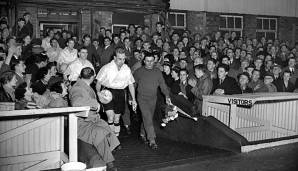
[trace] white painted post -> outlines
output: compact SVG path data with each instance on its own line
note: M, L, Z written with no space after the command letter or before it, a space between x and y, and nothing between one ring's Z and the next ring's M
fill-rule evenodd
M69 115L69 161L72 162L77 162L78 158L77 145L78 145L77 138L77 118L75 114L74 113Z
M236 129L237 119L237 114L236 116L237 112L237 105L235 104L231 104L230 109L230 123L229 127L234 130Z

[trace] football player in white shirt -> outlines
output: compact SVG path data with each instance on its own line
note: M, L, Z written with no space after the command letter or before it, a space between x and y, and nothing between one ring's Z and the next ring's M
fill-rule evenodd
M126 56L125 55L125 50L122 48L116 48L116 55L113 60L109 63L103 66L98 73L96 78L97 80L96 88L98 93L99 99L104 98L104 94L100 92L103 88L111 91L113 97L111 101L107 104L103 104L103 107L107 115L108 119L108 123L112 130L113 130L118 137L120 130L120 123L119 125L120 114L124 114L125 108L125 89L128 85L132 99L131 103L134 111L136 110L137 102L136 104L134 83L135 81L130 69L126 64L124 64Z

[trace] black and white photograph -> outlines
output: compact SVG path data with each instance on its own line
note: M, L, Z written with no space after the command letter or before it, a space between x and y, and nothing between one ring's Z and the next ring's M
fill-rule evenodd
M298 0L103 0L0 0L0 171L298 171Z

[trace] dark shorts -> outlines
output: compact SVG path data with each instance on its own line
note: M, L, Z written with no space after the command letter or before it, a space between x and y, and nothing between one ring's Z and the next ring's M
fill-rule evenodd
M114 110L114 113L117 114L124 114L125 110L125 90L123 89L119 89L103 88L111 91L113 97L111 101L107 104L103 104L103 107L105 111L110 110Z

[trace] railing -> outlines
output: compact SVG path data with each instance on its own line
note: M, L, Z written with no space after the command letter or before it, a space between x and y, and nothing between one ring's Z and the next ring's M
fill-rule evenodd
M61 165L66 162L74 162L78 160L77 147L77 117L87 117L90 109L90 107L69 107L65 108L38 109L24 110L0 111L0 171L12 170L10 171L21 170L31 171L42 170L60 168ZM66 155L64 149L64 116L69 116L69 156Z

